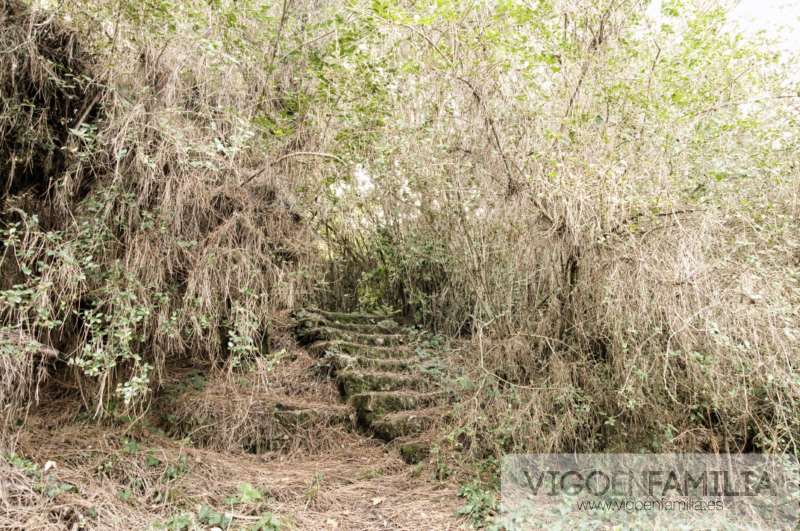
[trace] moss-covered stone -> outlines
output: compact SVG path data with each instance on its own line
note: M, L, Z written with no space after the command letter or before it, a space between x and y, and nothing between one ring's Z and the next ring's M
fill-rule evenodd
M352 313L329 311L318 309L311 309L307 311L316 314L330 321L334 321L342 323L361 324L375 324L388 319L391 319L391 316L386 314Z
M409 339L403 334L381 333L363 333L339 329L328 326L319 326L321 327L307 328L301 327L296 330L297 337L305 344L315 341L326 340L337 340L367 346L393 346L405 344Z
M435 385L442 372L441 362L416 353L413 334L407 333L394 321L384 316L330 312L313 310L298 314L297 336L308 345L308 351L322 358L318 365L326 369L328 375L335 375L342 395L349 400L361 428L386 441L395 440L404 460L409 463L417 463L428 457L430 451L428 441L410 439L429 429L444 412L440 406L446 403L449 395L446 391L426 392ZM298 413L303 422L312 422Z
M384 415L384 416L372 422L371 427L376 436L384 440L389 441L394 439L418 434L429 428L433 423L435 419L432 413L424 411L408 411Z
M431 393L425 393L401 391L374 391L354 395L350 397L350 402L354 408L360 423L369 425L375 420L389 413L424 408L432 405L443 398L443 394L439 392Z
M399 359L385 359L359 356L361 357L353 357L356 361L356 366L367 369L373 369L388 372L405 372L409 371L414 367L413 363L407 360Z
M357 394L372 391L415 390L421 390L426 387L426 381L421 377L390 372L380 372L350 369L346 369L337 373L337 381L343 396L348 397Z
M361 344L348 341L336 340L322 340L310 344L307 348L313 355L322 356L331 352L338 352L358 356L364 356L373 358L396 359L416 359L416 354L407 347L398 346L394 347L382 347L378 346Z
M430 454L430 443L426 441L418 440L404 442L400 445L399 450L400 455L404 462L408 464L416 464L421 462L428 458Z
M363 322L347 319L341 321L329 318L319 313L305 310L300 310L293 315L295 322L295 329L301 331L316 328L329 328L357 333L368 334L377 334L396 333L400 331L400 325L394 320L381 316L377 316L373 319L368 319Z
M320 365L333 369L334 373L350 368L370 369L378 371L401 373L410 371L416 366L411 360L395 359L385 359L362 356L356 356L333 351L326 353L320 363Z
M287 428L291 428L306 427L321 423L328 424L348 424L350 421L351 409L346 407L331 407L284 409L279 404L273 413L275 419L283 426Z

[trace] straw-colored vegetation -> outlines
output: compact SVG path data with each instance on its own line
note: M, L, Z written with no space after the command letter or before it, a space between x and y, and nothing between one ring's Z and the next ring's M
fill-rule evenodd
M483 525L493 511L498 457L514 451L800 452L800 347L800 95L787 58L765 39L743 36L726 20L727 3L667 0L654 16L645 0L433 1L102 0L50 2L0 1L0 527L38 528L210 527L384 529ZM451 404L427 435L426 460L406 467L348 412L312 345L303 350L291 334L297 309L307 307L392 316L383 324L330 317L339 336L376 343L400 336ZM284 408L323 412L295 430L272 413ZM409 372L402 359L359 353L354 360Z

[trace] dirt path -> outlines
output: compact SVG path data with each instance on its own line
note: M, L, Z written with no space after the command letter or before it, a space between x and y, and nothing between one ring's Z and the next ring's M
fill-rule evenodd
M258 370L239 378L209 377L203 370L175 371L162 397L142 420L101 425L87 417L76 400L49 401L30 415L17 443L15 458L0 459L0 528L51 529L211 529L215 527L236 529L369 530L443 530L464 528L455 511L463 502L457 497L457 485L436 479L436 467L427 456L446 395L427 368L431 360L418 357L411 338L396 325L370 316L300 313L294 332L307 347L292 354L292 361L271 372L265 386Z
M392 449L365 437L339 448L311 455L296 452L290 455L270 454L255 455L191 448L149 430L100 427L90 423L68 423L56 428L48 428L51 419L34 416L20 439L17 453L42 468L50 460L56 464L43 477L32 482L75 487L52 498L37 495L32 505L7 508L5 525L13 521L27 529L60 528L84 521L89 529L132 529L172 523L172 529L180 529L181 516L194 523L202 516L203 506L232 517L231 528L251 527L268 513L274 515L280 529L407 530L460 528L454 512L460 504L454 485L433 480L431 467L406 465ZM242 499L241 492L252 487L258 494Z

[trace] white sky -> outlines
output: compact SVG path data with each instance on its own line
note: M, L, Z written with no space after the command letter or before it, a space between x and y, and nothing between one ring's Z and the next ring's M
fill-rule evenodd
M768 36L778 38L781 51L800 52L800 0L738 0L733 0L735 6L731 14L732 22L748 33L754 34L763 30ZM650 15L657 15L660 11L662 0L653 0L649 10Z
M788 51L800 52L800 0L742 0L732 13L734 20L740 27L749 32L765 31L768 35L779 37L781 48Z

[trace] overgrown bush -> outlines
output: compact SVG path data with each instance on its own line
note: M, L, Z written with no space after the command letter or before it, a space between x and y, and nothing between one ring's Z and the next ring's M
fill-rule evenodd
M2 42L25 46L40 65L59 61L79 83L68 88L62 70L25 67L38 82L29 98L8 98L15 109L33 102L26 124L45 124L55 151L25 139L13 113L0 118L2 151L32 175L47 153L63 153L37 188L11 184L3 207L2 326L58 349L95 405L135 402L170 361L188 355L231 365L259 352L272 315L308 297L345 308L391 306L440 332L467 338L470 346L453 355L471 383L452 441L479 457L511 450L739 450L796 451L799 382L796 378L800 266L798 262L798 96L782 58L765 41L745 38L728 25L724 5L665 0L660 14L647 14L648 3L587 0L416 3L394 2L115 2L64 3L46 23L5 25ZM34 44L67 19L92 54L72 63ZM80 118L64 133L38 105L54 106ZM2 89L19 85L5 74Z
M798 98L782 61L767 42L747 39L727 23L724 5L698 7L686 2L665 2L661 14L647 16L645 3L562 1L475 6L444 2L430 8L387 2L358 13L381 29L364 37L374 78L389 89L392 113L384 121L361 176L329 188L334 231L341 272L360 271L362 304L402 307L420 300L418 317L451 334L469 332L473 341L460 360L472 370L473 392L452 438L478 456L512 450L755 450L796 452L798 383L795 374L798 328L797 194ZM360 74L341 73L348 81Z
M170 360L186 357L235 366L269 348L269 322L276 313L292 307L310 283L316 261L309 229L294 206L287 175L271 165L264 153L286 151L286 143L257 126L258 117L281 113L278 76L270 77L268 45L278 25L265 5L253 2L227 7L188 2L173 10L166 3L102 2L65 4L56 12L31 11L21 3L5 3L2 30L3 113L0 117L2 170L11 176L3 188L0 324L7 333L23 333L61 352L49 367L76 377L86 401L102 413L110 407L138 405ZM257 50L244 44L256 24L266 47ZM97 28L97 21L114 20L113 26Z

